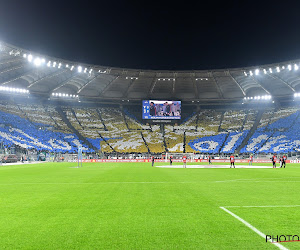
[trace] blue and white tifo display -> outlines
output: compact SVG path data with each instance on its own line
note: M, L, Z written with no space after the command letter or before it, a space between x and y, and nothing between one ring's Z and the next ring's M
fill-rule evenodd
M177 120L181 119L181 101L172 101L152 100L143 100L143 116L142 114L143 119L175 119Z

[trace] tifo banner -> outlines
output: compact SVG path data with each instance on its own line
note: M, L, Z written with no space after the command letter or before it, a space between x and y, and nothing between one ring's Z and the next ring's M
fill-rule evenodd
M153 160L149 159L83 159L82 161L86 163L103 163L108 162L106 163L119 162L150 162ZM261 159L257 159L252 161L255 163L272 163L271 160ZM211 162L223 162L228 163L231 161L228 159L212 159ZM208 162L208 160L206 159L201 159L189 160L188 158L187 162ZM235 162L238 163L247 163L250 161L247 159L236 159ZM300 160L288 160L285 162L290 163L300 163ZM155 162L166 162L166 160L164 159L155 159ZM174 159L173 162L182 162L182 160L180 159ZM69 160L69 162L77 162L77 160Z

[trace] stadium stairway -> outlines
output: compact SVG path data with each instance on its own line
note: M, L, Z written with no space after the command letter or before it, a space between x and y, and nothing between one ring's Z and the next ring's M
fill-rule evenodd
M260 147L255 150L254 153L254 154L258 152L260 148L261 149L264 145L266 145L268 141L272 138L275 132L273 132L260 146Z
M144 137L142 132L140 132L141 134L141 136L143 140L148 151L148 153L151 153L148 145Z
M221 132L221 128L224 117L225 112L224 110L221 114L220 123L218 128L218 132Z
M101 133L98 132L99 135L102 140L111 148L113 152L117 152L115 150L108 142L101 134Z
M130 131L126 118L123 108L122 107L121 111L124 121L128 131Z
M77 117L77 116L73 108L71 108L71 111L76 120L81 127L83 128L82 124L81 123Z
M101 122L103 125L105 131L109 131L108 130L105 124L101 115L101 111L100 113L99 109L95 109L97 110L97 113Z
M165 150L165 152L168 152L168 149L165 138L165 128L164 124L160 124L160 128L162 135L163 139L163 143Z
M184 131L183 138L183 153L186 153L186 131Z
M75 129L67 118L65 114L61 108L61 107L58 106L55 108L57 112L58 112L62 119L62 121L66 123L66 124L71 130L72 131L77 135L80 140L81 140L87 145L91 148L95 150L96 151L98 151L98 149L96 148L83 136Z
M253 125L248 134L243 141L238 147L235 152L235 153L239 153L241 149L247 145L249 140L252 136L256 130L263 114L264 110L260 110L257 115L256 119Z
M225 139L222 144L220 148L218 153L220 154L222 149L223 149L228 138L230 134L229 131L226 135Z
M249 110L247 110L246 113L242 126L241 131L245 130L244 129L244 127L248 118Z

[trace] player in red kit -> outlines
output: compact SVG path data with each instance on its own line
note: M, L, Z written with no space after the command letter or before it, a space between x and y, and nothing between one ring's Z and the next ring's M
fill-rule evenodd
M282 160L282 167L286 168L284 167L286 167L286 163L287 157L286 155L283 155Z
M253 159L253 155L250 155L249 160L249 167L251 165L252 167Z
M230 157L230 164L231 162L230 169L233 165L233 168L235 168L234 161L235 163L234 157L232 154Z
M276 163L277 159L276 154L274 154L271 159L272 160L273 168L276 168Z
M186 164L187 158L184 154L183 159L183 167L186 168Z
M211 156L209 154L208 159L209 164L212 164L211 160Z

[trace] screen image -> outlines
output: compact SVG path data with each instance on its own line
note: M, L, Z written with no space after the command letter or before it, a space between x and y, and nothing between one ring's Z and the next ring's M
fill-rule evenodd
M144 119L181 119L181 101L171 101L151 100L143 100L143 104L142 117Z

